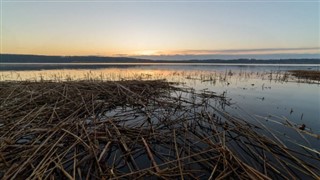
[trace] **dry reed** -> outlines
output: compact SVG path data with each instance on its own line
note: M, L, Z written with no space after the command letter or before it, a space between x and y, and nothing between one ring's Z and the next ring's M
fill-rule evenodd
M223 179L227 178L242 179L258 179L319 178L320 166L319 150L304 148L297 145L297 149L288 147L275 138L267 136L268 128L261 125L255 125L242 119L233 116L222 110L224 105L228 105L227 97L216 95L211 92L196 93L191 89L178 88L171 83L161 80L152 81L116 81L40 82L1 82L0 91L0 178L5 179L119 179L145 178L150 177L165 179L179 178L184 179Z

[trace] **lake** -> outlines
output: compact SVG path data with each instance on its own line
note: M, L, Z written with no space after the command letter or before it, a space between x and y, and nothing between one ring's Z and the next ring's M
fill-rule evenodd
M294 122L301 124L305 124L316 133L320 134L320 113L319 109L320 105L320 87L319 82L310 83L300 82L293 77L282 77L289 70L319 70L319 65L300 65L295 64L291 65L282 64L278 65L262 64L252 64L248 65L234 64L207 64L167 63L161 64L143 63L139 64L129 63L119 64L111 63L77 64L73 63L63 64L18 64L9 63L5 64L1 64L0 81L11 80L78 80L93 79L112 80L135 79L164 79L175 82L180 82L184 86L191 87L198 91L205 90L216 92L218 94L223 94L230 98L232 103L232 108L241 109L247 113L241 113L242 115L247 114L261 116L272 116L285 117Z
M280 64L251 64L247 65L235 64L211 64L165 63L161 64L143 63L125 63L121 64L111 63L95 63L91 64L79 63L54 64L50 63L46 64L27 63L23 64L5 63L7 64L1 64L0 81L11 80L79 80L93 79L112 80L135 79L165 79L169 81L178 82L183 84L183 86L191 87L198 91L205 90L216 92L218 94L223 94L231 99L233 111L243 111L247 112L236 112L244 116L247 114L266 117L271 116L284 117L298 124L305 124L316 133L320 135L320 87L319 82L307 83L298 81L292 76L285 77L288 70L319 70L320 65Z
M284 130L284 125L291 125L298 127L303 124L307 125L305 131L320 135L320 82L296 78L290 74L289 70L315 70L319 71L320 65L286 65L252 64L248 65L234 64L181 64L177 63L173 64L166 63L162 64L148 64L1 64L0 81L63 81L86 80L101 80L106 81L113 80L117 81L126 80L149 80L164 79L170 82L178 82L177 86L184 88L191 88L199 93L203 92L210 93L226 97L230 105L215 105L234 116L256 125L264 126L285 143L287 147L291 147L296 151L296 145L306 146L313 150L318 151L320 146L320 139L304 136L289 128Z

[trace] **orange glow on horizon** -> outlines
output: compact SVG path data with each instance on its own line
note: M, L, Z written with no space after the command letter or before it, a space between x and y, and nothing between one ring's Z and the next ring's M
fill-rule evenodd
M16 49L7 49L0 52L2 54L24 54L43 55L66 56L104 56L119 57L142 56L173 56L178 55L176 56L182 55L186 56L191 55L238 55L271 54L292 53L301 54L308 54L312 53L316 54L320 54L320 48L296 48L280 49L282 48L276 49L237 49L215 50L147 50L116 51L118 50L111 51L107 51L103 48L86 48L88 49L74 47L70 48L62 46L59 46L53 49L51 48L28 49L30 48Z

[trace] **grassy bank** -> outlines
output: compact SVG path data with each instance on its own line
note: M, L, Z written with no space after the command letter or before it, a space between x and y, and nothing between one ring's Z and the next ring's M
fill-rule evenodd
M0 177L4 179L46 178L63 179L91 179L146 178L151 177L167 179L178 178L193 178L197 179L212 178L220 179L225 178L248 179L319 178L320 166L319 149L314 149L305 145L301 142L292 144L288 146L267 127L260 123L252 123L223 111L224 107L230 105L227 98L209 91L197 92L191 89L178 87L174 84L161 80L153 81L84 81L62 82L0 82ZM306 141L310 138L319 138L307 129L302 130L296 125L286 120L282 127L298 134Z

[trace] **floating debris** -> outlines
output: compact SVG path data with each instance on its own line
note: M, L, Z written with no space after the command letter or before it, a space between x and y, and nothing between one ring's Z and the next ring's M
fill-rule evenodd
M306 125L304 124L303 124L297 128L301 129L299 130L305 130Z
M293 112L293 109L291 107L290 114L290 116Z

